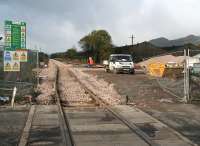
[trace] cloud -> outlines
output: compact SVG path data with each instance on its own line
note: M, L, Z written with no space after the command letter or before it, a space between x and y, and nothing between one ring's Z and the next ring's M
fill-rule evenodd
M130 44L131 42L129 38L132 33L136 36L135 42L139 42L162 36L168 37L171 39L190 34L200 34L199 28L200 24L200 19L199 15L200 7L200 0L123 0L86 0L82 1L78 0L17 0L0 0L0 14L1 25L0 32L3 32L3 20L9 19L14 20L22 20L27 22L27 47L32 48L36 45L42 47L42 49L49 53L61 51L64 51L74 45L78 46L77 42L85 35L95 29L106 29L111 34L114 44L119 45Z

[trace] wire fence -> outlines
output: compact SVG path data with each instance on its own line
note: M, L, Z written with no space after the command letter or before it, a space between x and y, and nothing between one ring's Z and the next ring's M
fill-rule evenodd
M175 56L180 59L179 60L179 65L171 60L170 64L165 64L165 70L162 77L158 77L157 80L158 84L162 87L161 88L175 97L180 100L186 102L191 102L195 100L200 100L200 50L189 50L185 57L184 55L184 51L173 52L165 54L163 55L170 55Z
M17 92L16 96L23 97L23 96L32 94L36 81L36 74L34 71L34 70L37 66L37 52L35 52L31 50L27 50L28 52L28 61L24 63L22 61L20 64L20 72L4 72L3 67L3 49L0 49L0 96L3 97L5 96L11 98L14 86L15 87L17 87Z
M195 63L197 64L194 64L192 68L190 68L189 74L190 72L189 81L189 85L190 89L189 87L190 96L190 100L193 101L200 100L200 63Z

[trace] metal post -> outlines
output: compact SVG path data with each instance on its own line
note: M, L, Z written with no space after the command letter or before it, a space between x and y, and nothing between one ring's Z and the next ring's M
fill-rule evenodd
M187 63L188 61L187 75L187 91L188 89L187 93L188 91L187 98L187 102L189 102L190 98L190 70L189 63L190 59L189 61L190 57L190 51L188 48L188 58Z
M184 102L188 101L187 100L187 93L186 86L187 82L186 79L187 65L186 51L184 48Z
M37 50L36 49L37 53L37 88L39 85L39 51Z
M17 90L16 86L15 88L14 86L13 91L11 102L11 106L13 109L14 106L15 98Z
M184 50L184 61L185 59L184 68L184 102L188 103L190 99L189 94L190 90L188 89L190 89L189 84L189 80L190 82L189 77L189 57L190 53L188 48L188 51Z

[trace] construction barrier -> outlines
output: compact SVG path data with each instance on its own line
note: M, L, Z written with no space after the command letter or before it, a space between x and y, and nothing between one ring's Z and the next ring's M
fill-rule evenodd
M151 63L153 64L149 64L148 67L149 74L153 76L159 77L163 77L165 69L165 64L159 63Z

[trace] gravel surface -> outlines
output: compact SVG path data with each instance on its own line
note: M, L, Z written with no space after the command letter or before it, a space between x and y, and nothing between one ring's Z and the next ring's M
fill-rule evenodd
M94 93L100 98L107 103L111 105L121 104L122 101L120 100L122 99L120 95L118 94L114 88L114 84L110 84L102 79L99 80L95 77L87 74L82 71L81 69L77 68L70 68L71 72L73 72L80 81L89 89Z
M56 65L58 65L59 70L58 87L61 100L61 102L68 106L74 106L86 104L92 102L92 99L91 99L89 94L85 92L85 91L72 75L70 73L68 69L72 67L69 65L65 65L61 63L56 61Z
M121 103L120 98L121 100L121 97L115 90L112 83L111 85L103 80L99 80L95 77L92 76L85 73L79 68L75 68L70 65L67 65L57 61L53 61L58 65L59 69L59 83L60 93L63 97L61 98L64 98L65 97L68 102L73 102L77 101L81 102L82 101L87 101L85 102L91 101L91 97L90 99L89 97L81 87L70 74L69 71L75 75L83 84L100 98L106 102L111 105L119 104Z
M50 59L49 63L48 68L41 69L40 76L46 77L42 80L42 82L38 87L38 91L40 94L36 99L37 103L42 104L50 104L54 103L56 94L56 85L57 71L57 67Z

